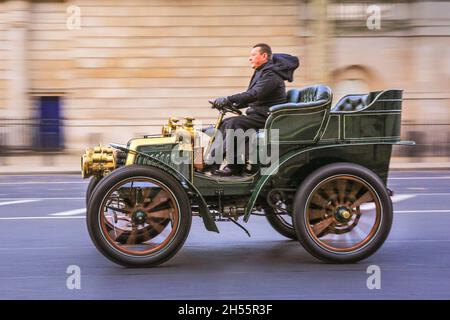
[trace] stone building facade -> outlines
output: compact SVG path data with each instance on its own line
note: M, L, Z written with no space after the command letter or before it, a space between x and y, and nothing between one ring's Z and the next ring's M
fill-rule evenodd
M208 99L245 90L252 73L248 63L248 55L253 43L268 42L276 52L286 52L300 57L301 65L293 82L287 87L299 87L316 83L326 83L334 90L336 101L342 95L386 88L404 88L403 135L410 136L412 132L427 144L445 145L450 142L450 1L373 1L289 0L94 0L38 1L9 0L0 2L0 139L4 145L28 147L33 145L35 130L26 120L38 118L39 99L48 96L59 97L64 148L68 150L80 150L83 146L101 141L125 142L130 136L157 132L169 116L192 116L205 123L214 122L215 112L209 108Z

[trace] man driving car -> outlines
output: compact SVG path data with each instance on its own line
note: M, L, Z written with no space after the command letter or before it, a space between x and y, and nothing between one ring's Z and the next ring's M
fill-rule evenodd
M247 108L245 115L241 115L228 118L223 121L219 129L222 134L224 140L223 147L223 154L225 155L227 151L227 130L234 130L241 129L243 130L264 128L265 123L269 113L269 108L274 105L285 103L287 99L284 81L292 82L295 69L299 66L299 62L298 58L287 54L276 54L272 55L272 51L269 45L262 43L258 43L251 49L249 60L254 72L249 85L247 91L226 97L220 97L215 100L213 104L213 108L222 109L230 106L238 109ZM214 173L221 176L228 176L241 174L244 168L244 164L236 164L236 156L233 163L228 163L223 169L214 171Z

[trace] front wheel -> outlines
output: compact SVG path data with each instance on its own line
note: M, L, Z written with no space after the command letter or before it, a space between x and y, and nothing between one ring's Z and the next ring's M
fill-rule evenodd
M393 218L393 212L392 203L386 188L380 178L372 171L359 165L348 163L335 163L318 169L306 178L299 188L295 196L294 213L294 226L299 240L306 250L316 257L326 262L343 263L351 263L367 258L380 248L389 234Z
M158 168L133 165L115 170L103 179L101 183L95 189L91 197L87 214L87 224L90 236L98 250L109 259L119 264L130 267L148 267L160 264L174 256L184 243L189 233L192 218L189 198L180 183L174 178Z
M86 199L85 197L86 204L86 208L88 207L90 198L95 188L99 182L100 182L101 178L100 176L94 176L91 178L86 191Z

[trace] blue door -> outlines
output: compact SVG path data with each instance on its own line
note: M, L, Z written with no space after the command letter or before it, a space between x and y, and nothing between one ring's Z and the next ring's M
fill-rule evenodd
M46 150L57 150L63 148L63 144L61 123L60 100L61 100L59 96L44 96L39 98L39 123L38 134L39 148Z

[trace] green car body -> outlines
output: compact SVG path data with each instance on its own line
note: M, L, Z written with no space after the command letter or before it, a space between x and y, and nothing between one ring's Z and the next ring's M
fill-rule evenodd
M377 175L386 187L393 145L413 145L415 142L401 141L400 136L402 101L402 90L395 89L372 92L365 94L344 96L333 108L331 91L326 85L289 90L287 103L271 107L271 112L266 122L265 129L260 131L257 138L263 145L270 146L278 144L279 157L276 162L269 165L260 164L253 174L243 176L225 177L205 174L196 170L194 164L195 153L193 148L185 148L175 135L166 130L162 135L132 139L125 145L110 144L110 148L99 148L83 157L83 177L94 175L98 181L115 170L132 165L152 166L161 169L175 178L183 187L189 196L192 207L192 214L201 216L207 230L219 232L216 222L218 216L243 216L246 223L249 219L252 213L266 207L273 194L273 190L278 190L280 194L291 193L291 199L308 176L320 168L335 163L349 163L364 167ZM172 156L174 152L188 160L181 163L175 163ZM314 96L318 88L328 93L325 98ZM182 127L192 131L191 119ZM272 129L277 129L277 139L271 136ZM267 170L265 174L261 173L263 169Z
M156 144L150 143L152 138L148 138L148 145L146 139L138 138L139 144L130 148L136 139L129 140L126 148L116 145L112 145L128 153L136 153L134 164L155 165L169 172L195 193L204 208L200 213L204 220L206 228L211 231L219 231L207 209L208 200L216 200L211 198L234 196L248 199L245 209L244 218L247 222L259 197L265 197L267 188L296 188L308 174L321 166L336 162L350 162L364 166L374 171L386 184L393 145L413 143L400 140L402 90L387 90L368 93L374 99L360 110L342 111L330 111L331 102L306 109L297 108L283 109L270 115L266 123L266 129L279 128L279 162L276 168L278 174L256 175L239 179L207 176L194 172L190 164L174 165L170 156L176 143ZM341 102L350 97L362 95L351 95L342 98ZM296 91L292 89L290 96ZM270 137L266 137L270 143Z

